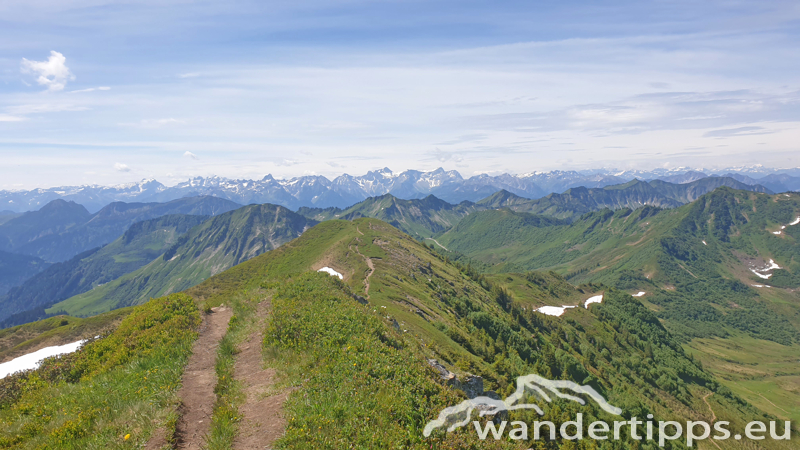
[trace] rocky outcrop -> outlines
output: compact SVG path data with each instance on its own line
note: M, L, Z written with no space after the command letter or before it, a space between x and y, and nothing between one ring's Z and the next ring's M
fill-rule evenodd
M490 402L486 401L485 397L495 400L501 400L500 396L495 391L484 391L483 379L479 376L473 375L466 375L463 380L459 379L457 375L451 372L435 359L428 359L427 361L432 368L438 372L444 384L453 388L462 390L470 400L476 399L474 405L475 410L478 412L478 416L483 416L484 412L495 411L495 406ZM498 413L490 415L492 421L498 424L504 420L508 420L508 411L503 410Z
M462 390L467 394L468 398L472 399L481 396L488 396L493 398L498 395L491 391L484 391L483 379L479 376L473 375L466 375L463 380L459 379L457 375L451 372L435 359L428 359L429 365L440 374L441 378L445 384L454 388Z

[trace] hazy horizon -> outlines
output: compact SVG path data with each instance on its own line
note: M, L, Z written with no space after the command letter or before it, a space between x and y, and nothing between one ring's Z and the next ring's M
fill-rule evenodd
M600 166L649 170L658 167L800 166L800 83L797 78L800 61L795 56L800 5L778 0L753 4L721 2L590 2L558 3L434 1L421 3L348 1L288 3L136 0L122 4L111 0L11 1L0 4L2 48L0 59L0 190L87 184L114 185L153 177L168 185L199 175L257 179L268 173L280 178L314 174L363 173L381 167L428 170L441 166L465 174L590 169Z
M391 171L394 178L408 171L414 171L424 173L429 173L441 170L446 172L455 171L465 180L474 176L485 175L493 176L506 175L523 178L529 176L562 172L575 172L588 177L593 175L616 176L631 180L638 178L644 180L652 179L647 177L641 178L637 177L634 172L654 175L658 177L664 177L672 175L679 175L691 172L701 172L708 176L723 176L728 173L739 173L757 179L773 173L800 172L800 167L771 168L758 165L716 168L697 168L689 167L638 169L598 168L590 169L556 169L548 171L524 171L516 173L510 172L476 172L472 174L467 174L457 169L449 169L441 166L428 170L413 169L393 170L389 167L374 168L362 173L350 172L343 172L325 175L317 174L296 174L282 177L269 173L249 178L235 177L227 177L215 174L189 176L183 179L172 178L170 184L153 177L147 177L136 180L117 183L104 184L98 183L46 185L0 189L0 192L19 192L32 191L38 189L51 189L67 187L95 186L109 188L128 186L150 181L156 181L168 188L177 186L195 179L210 179L217 178L235 181L259 181L269 176L280 182L286 182L308 176L322 176L331 181L341 176L363 177L372 172L387 170Z

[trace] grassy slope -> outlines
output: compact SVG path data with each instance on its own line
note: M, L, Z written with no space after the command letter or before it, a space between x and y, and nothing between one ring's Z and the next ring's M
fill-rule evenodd
M660 212L658 221L647 220L660 211L649 206L635 211L621 210L614 212L607 210L588 214L570 225L559 223L542 216L508 210L486 211L470 215L452 229L437 238L448 249L462 253L481 261L496 265L494 271L520 271L548 268L566 274L583 270L601 272L597 263L604 263L635 256L642 262L652 250L655 237L663 234L680 219L680 210L668 210Z
M336 208L319 209L313 208L302 208L298 212L310 218L318 221L336 219L351 220L362 217L376 218L388 223L410 235L419 239L428 238L452 227L467 215L484 208L469 202L464 202L457 205L450 204L431 195L421 199L403 200L389 194L369 198L344 210Z
M275 320L290 320L285 326L299 327L296 336L316 336L313 342L332 340L343 344L334 347L305 343L313 357L307 360L282 338L282 334L272 326L268 363L280 368L291 382L293 373L303 373L305 378L326 380L325 401L333 401L354 384L347 381L360 372L343 370L360 355L341 353L349 339L361 340L369 337L340 330L338 310L346 317L350 308L359 308L383 322L380 333L387 333L414 355L412 359L425 368L424 358L435 357L457 372L483 375L487 387L507 396L517 375L532 373L572 379L581 383L596 383L612 402L635 414L651 411L658 417L699 418L708 413L701 394L716 391L711 400L716 414L740 426L746 418L760 415L702 371L644 307L620 291L606 291L606 302L589 310L578 308L557 319L531 311L534 306L576 304L596 293L598 286L573 287L556 274L499 275L486 278L457 268L415 240L376 220L360 219L353 222L329 221L309 230L302 237L274 251L252 259L210 279L188 292L199 300L214 304L236 295L260 289L317 290L315 279L297 279L300 273L329 266L346 275L339 294L327 291L333 306L314 303L325 296L287 293L277 295ZM295 448L310 439L366 439L370 433L380 436L385 428L366 426L360 431L326 415L314 416L300 403L290 402L290 411L300 422L290 425L284 447ZM371 257L376 269L370 279L369 306L362 307L349 298L350 293L364 295L364 280L369 271L362 254ZM367 374L363 387L388 382L377 368ZM318 384L300 385L295 396L316 395ZM412 434L431 416L406 422ZM324 436L311 436L308 426L325 428ZM586 414L599 414L587 406ZM363 330L374 330L373 325L364 325ZM501 294L504 285L511 297ZM287 302L282 311L281 297ZM379 361L386 356L374 355Z
M72 315L88 316L120 307L138 304L150 298L157 297L189 288L222 271L251 257L272 249L296 237L314 223L282 207L273 205L251 205L215 217L194 228L179 238L177 243L163 254L145 266L114 281L63 301L50 307L47 312L65 311Z
M215 215L238 208L240 205L225 199L207 196L182 198L163 203L135 203L113 202L94 214L89 214L82 206L61 200L54 200L38 211L26 213L19 217L0 226L0 242L5 234L14 245L15 252L38 256L47 261L54 262L62 262L88 250L108 244L116 239L135 223L171 214L202 215Z
M709 367L737 393L778 416L791 416L788 406L796 396L798 371L786 367L786 355L798 354L797 331L800 327L800 305L796 289L800 272L800 226L780 228L800 215L800 198L795 194L769 195L723 189L693 204L640 219L644 211L592 213L569 226L542 228L517 226L521 219L512 213L485 212L471 216L437 240L452 250L461 251L480 260L500 264L495 270L553 269L565 275L572 281L601 281L633 292L644 291L648 293L642 300L655 310L673 331L692 341L689 345ZM775 260L783 269L777 270L768 282L749 272L744 257ZM748 358L734 352L727 356L726 346L737 349L742 339L754 349L775 346L772 350L757 354L760 368L751 373ZM743 388L743 380L771 393L778 401L773 405ZM754 288L751 284L770 284L784 288ZM477 236L490 236L497 238L480 240ZM764 342L753 337L782 343ZM771 232L782 230L779 236Z
M279 448L348 448L357 442L361 449L403 445L407 448L493 448L463 432L421 439L421 428L442 408L459 402L460 392L442 387L424 359L434 357L459 374L472 373L483 376L487 388L508 396L516 376L532 373L594 385L627 416L654 413L657 419L707 419L711 415L701 397L713 391L709 401L716 415L741 431L744 421L763 416L758 411L739 400L693 362L651 313L625 293L606 289L604 304L571 310L563 317L548 317L532 311L533 306L577 304L603 287L592 284L575 288L555 273L501 274L485 277L452 263L410 237L377 220L360 219L353 222L333 221L316 226L294 241L215 276L188 291L196 300L209 305L273 297L274 313L267 327L265 363L280 370L284 386L296 387L285 408L290 421ZM136 308L102 349L77 358L85 363L81 382L51 385L41 384L0 411L7 446L19 440L25 449L61 439L63 448L124 448L142 444L160 425L169 432L175 424L175 387L192 341L193 310L186 305L164 310L164 300L155 300ZM514 412L511 419L566 421L579 411L588 416L614 420L591 403L585 406L559 401L546 407L545 418ZM218 385L216 391L232 397L215 408L216 436L224 442L236 428L236 385ZM364 256L371 257L376 270L370 278L369 305L360 305L352 296L364 293L364 280L369 271ZM303 274L325 265L346 274L343 282L323 274ZM183 324L158 325L158 320L178 314ZM538 442L534 448L571 448L569 444ZM253 305L235 306L236 314L247 314ZM764 448L792 448L784 444L766 441ZM157 341L141 354L136 343ZM233 348L217 367L222 375ZM107 388L118 393L107 407ZM501 442L495 448L529 448ZM133 330L142 330L141 338L125 338ZM182 296L171 296L172 303L182 304ZM732 441L729 448L745 448ZM118 351L123 342L129 350Z
M500 192L477 203L481 205L495 205L495 207L507 207L515 211L546 215L572 221L589 212L601 210L606 208L614 210L625 208L635 209L647 205L665 208L671 208L694 201L699 197L721 186L725 186L751 191L766 191L762 186L749 186L728 177L709 177L689 183L677 184L656 180L649 182L634 180L626 183L598 188L588 188L582 187L572 188L561 194L551 194L535 200L524 199L505 192Z
M3 305L0 309L5 314L26 311L36 308L49 308L55 303L90 290L95 287L108 283L147 264L176 242L179 237L190 229L206 220L208 216L168 215L155 219L136 223L119 238L98 250L79 255L71 260L53 265L10 292L2 301Z
M800 345L784 346L773 342L755 339L741 333L736 333L728 338L696 338L686 345L687 350L697 356L707 370L713 373L735 393L763 411L767 411L784 420L790 420L795 424L800 422L800 369L798 369L798 354L800 354Z
M66 316L57 316L31 323L0 330L0 363L47 346L61 345L79 340L90 338L116 326L124 317L131 313L131 308L124 308L87 318L78 318Z
M86 345L76 353L46 360L40 369L10 376L0 381L0 448L38 449L43 448L74 449L99 448L142 448L153 433L162 433L171 438L177 416L178 399L176 395L184 365L188 359L200 320L199 313L191 298L179 294L149 302L134 309L113 332Z

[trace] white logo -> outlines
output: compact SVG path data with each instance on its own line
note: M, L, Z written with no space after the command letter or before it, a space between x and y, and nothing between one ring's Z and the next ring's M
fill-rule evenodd
M606 412L620 416L623 410L610 404L595 390L590 386L564 380L549 380L538 375L532 374L517 378L517 389L512 395L503 400L482 396L463 401L458 405L446 408L441 411L437 419L428 422L422 434L428 438L435 429L447 426L447 431L450 432L469 423L473 411L478 410L479 416L494 415L504 411L510 411L524 409L534 409L540 416L545 414L538 404L528 403L519 403L526 395L535 394L547 402L553 402L548 392L559 398L571 400L584 406L585 402L582 398L562 392L561 389L567 389L575 393L587 395L599 405Z

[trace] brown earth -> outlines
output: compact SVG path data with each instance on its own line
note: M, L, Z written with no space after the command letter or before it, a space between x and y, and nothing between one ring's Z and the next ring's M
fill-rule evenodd
M370 277L374 274L375 268L372 259L362 254L359 250L358 245L356 245L355 251L364 259L370 271L367 275L364 281L365 287L365 295L368 300L369 298L369 291L370 285L369 281Z
M275 441L284 434L286 421L282 414L282 407L289 394L289 390L282 392L273 392L273 387L276 383L276 373L274 369L263 369L262 347L263 332L262 320L269 312L271 305L269 300L264 300L258 306L256 314L259 325L258 330L251 335L246 342L241 345L240 351L237 355L234 370L235 378L243 384L246 399L239 409L242 416L238 433L234 441L233 449L241 450L270 449Z
M232 309L223 307L212 308L212 313L205 316L200 331L200 335L193 347L193 352L186 367L182 381L182 386L178 394L181 399L180 411L181 415L176 427L177 449L201 450L204 443L204 439L210 428L214 402L216 398L214 391L216 381L215 365L219 343L226 333L228 324L233 313Z

